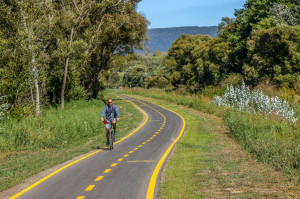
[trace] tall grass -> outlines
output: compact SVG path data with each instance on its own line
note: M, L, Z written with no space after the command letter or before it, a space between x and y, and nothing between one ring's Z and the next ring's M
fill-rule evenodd
M86 101L82 100L83 101L76 101L68 103L65 111L51 107L49 110L45 110L41 117L43 119L37 119L33 117L28 117L21 120L13 119L6 120L1 126L0 131L0 150L1 152L16 150L31 150L41 148L63 148L81 143L98 134L104 128L100 123L99 115L104 103L99 100Z
M297 184L300 184L300 144L299 121L296 123L292 123L286 120L281 120L276 117L266 115L259 113L255 114L250 112L245 112L223 107L219 107L210 102L204 102L201 98L194 95L186 95L188 96L179 95L174 92L167 93L162 90L156 89L144 90L146 89L132 89L130 90L126 90L127 93L163 100L196 109L197 110L209 113L214 114L223 118L232 135L244 149L251 153L260 161L265 162L273 166L277 170L284 172L290 180Z

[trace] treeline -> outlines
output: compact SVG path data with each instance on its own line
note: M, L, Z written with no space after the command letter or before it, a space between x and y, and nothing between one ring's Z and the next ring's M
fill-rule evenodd
M61 108L64 109L64 100L83 98L96 98L101 87L100 81L102 73L112 67L111 63L113 55L127 53L141 47L146 37L148 21L136 11L137 5L140 0L62 0L54 1L28 0L24 1L14 0L0 0L0 94L1 104L9 104L9 111L22 115L34 108L37 118L40 113L40 105L45 104L61 104Z
M246 83L254 86L264 81L270 81L280 87L294 88L300 91L300 2L297 0L249 0L245 3L244 8L235 11L235 19L223 18L218 30L219 34L216 38L200 35L183 35L174 42L163 62L170 70L170 81L175 88L184 87L189 90L195 91L199 91L210 85L217 85L227 78L238 75L246 81Z

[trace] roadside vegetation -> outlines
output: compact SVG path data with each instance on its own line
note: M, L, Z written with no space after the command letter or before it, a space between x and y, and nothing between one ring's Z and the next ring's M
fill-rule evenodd
M61 163L63 163L79 155L104 147L106 139L104 126L100 119L100 115L105 102L101 100L92 100L90 101L80 100L66 103L66 111L62 110L58 107L53 107L43 112L41 119L37 119L33 116L19 120L13 119L1 126L0 155L0 192L16 185L31 176ZM119 106L121 117L122 117L118 124L118 132L119 138L124 136L137 127L143 118L142 114L130 103L124 100L118 98L108 90L105 93L104 97L113 97L115 103Z
M230 133L222 119L216 116L192 109L187 108L187 104L181 104L184 106L179 106L171 102L170 98L161 98L161 100L146 97L144 92L144 96L138 95L132 95L137 98L150 101L181 114L185 119L187 123L184 137L178 142L162 173L161 182L159 189L159 198L297 198L300 193L300 188L286 178L282 172L277 172L271 166L256 161L254 157L249 153L244 151L236 141L230 137ZM172 99L180 97L172 95Z
M184 95L173 92L168 92L158 89L150 89L127 89L126 93L138 95L162 100L195 109L207 113L213 114L222 118L223 118L225 124L230 131L230 135L247 151L254 155L258 160L270 164L275 169L284 173L290 181L296 184L300 184L300 157L299 150L300 136L299 131L300 127L299 122L295 123L279 118L275 116L271 116L260 113L255 114L250 112L241 111L237 109L219 107L204 98L194 95Z

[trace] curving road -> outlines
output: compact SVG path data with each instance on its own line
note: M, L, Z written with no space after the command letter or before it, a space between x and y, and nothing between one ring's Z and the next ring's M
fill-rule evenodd
M31 199L94 199L103 198L107 199L146 198L157 198L157 189L160 179L159 174L161 169L161 165L172 148L172 147L182 134L185 124L184 120L179 115L154 104L144 101L137 100L124 95L120 95L121 98L131 101L144 111L146 117L145 121L136 132L117 143L113 151L105 150L100 150L88 156L57 171L21 192L10 198Z

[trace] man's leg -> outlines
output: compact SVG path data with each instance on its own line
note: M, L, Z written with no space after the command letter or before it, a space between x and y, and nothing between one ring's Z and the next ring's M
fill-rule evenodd
M115 119L112 123L114 131L114 135L117 136L116 127L116 122Z

